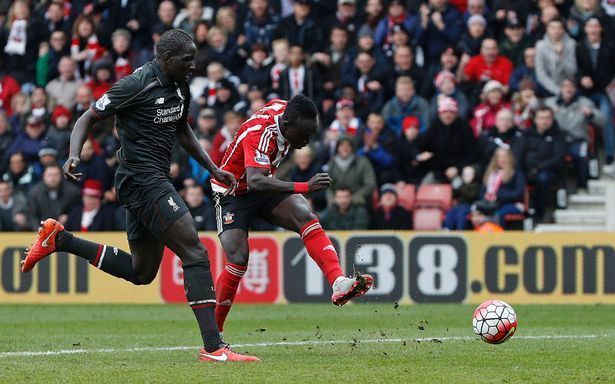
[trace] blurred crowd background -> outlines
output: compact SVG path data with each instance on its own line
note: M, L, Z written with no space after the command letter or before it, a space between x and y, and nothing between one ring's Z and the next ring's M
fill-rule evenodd
M327 171L333 179L332 189L306 196L327 229L471 229L474 210L482 213L503 228L514 228L514 221L530 216L537 222L551 222L550 209L558 192L586 193L588 179L614 174L615 138L612 115L615 92L615 53L612 42L615 1L609 0L268 0L188 0L0 1L0 231L35 231L40 220L54 216L72 231L124 230L125 214L112 187L118 141L113 118L96 124L83 148L79 170L83 175L80 185L63 180L61 166L67 157L70 136L75 120L120 79L154 57L154 43L167 29L180 28L193 35L197 46L196 69L190 85L192 99L189 120L203 146L217 164L243 121L273 98L288 99L300 92L312 98L320 109L322 130L309 147L294 151L280 168L278 178L305 182L317 172ZM208 172L176 145L169 175L189 206L199 230L216 230ZM435 210L416 203L440 194ZM254 229L276 229L257 222Z

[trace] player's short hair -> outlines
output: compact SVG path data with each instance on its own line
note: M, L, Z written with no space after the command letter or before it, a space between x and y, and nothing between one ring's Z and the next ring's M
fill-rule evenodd
M317 108L315 104L311 99L304 95L298 94L289 100L287 104L286 109L284 113L284 119L288 121L291 125L292 124L300 120L316 120L318 113Z
M190 43L194 44L193 38L186 32L180 29L172 29L163 33L160 37L156 44L156 56L162 55L166 52L170 52L172 54L176 54L180 52L185 46L185 45Z

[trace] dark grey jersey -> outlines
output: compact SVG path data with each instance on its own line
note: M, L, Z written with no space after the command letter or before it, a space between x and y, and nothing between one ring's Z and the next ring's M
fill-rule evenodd
M116 115L116 125L120 139L121 147L118 153L121 167L130 173L154 173L158 176L168 177L172 149L175 139L175 134L178 124L185 124L186 119L189 96L187 87L181 87L166 76L155 61L151 61L136 70L130 75L119 80L97 101L93 107L94 112L101 118L106 118L112 115Z

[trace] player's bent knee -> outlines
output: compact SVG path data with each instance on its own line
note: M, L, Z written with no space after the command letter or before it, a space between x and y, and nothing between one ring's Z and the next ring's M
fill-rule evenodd
M313 220L318 220L317 216L312 212L310 211L305 211L307 212L302 212L298 215L297 216L297 225L296 232L300 232L301 228L302 228L309 223L315 221Z
M228 253L227 255L227 259L228 263L230 263L241 266L247 266L248 264L249 258L249 254L247 250L244 252L238 252Z

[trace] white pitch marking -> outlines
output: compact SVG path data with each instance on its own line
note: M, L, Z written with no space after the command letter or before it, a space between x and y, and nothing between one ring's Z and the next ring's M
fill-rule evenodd
M326 341L322 340L312 341L290 341L274 342L252 343L234 344L233 347L241 348L258 347L293 346L314 345L364 343L397 343L405 341L408 342L429 342L434 340L445 341L478 341L479 339L475 337L465 336L454 336L450 337L432 337L403 339L399 338L389 339L342 340L332 340ZM170 351L191 350L197 350L202 347L196 346L172 346L170 347L147 347L123 348L83 349L70 349L51 351L26 351L0 352L0 358L15 357L25 357L48 356L94 353L142 352ZM610 335L567 335L527 336L517 335L514 339L550 340L559 339L587 339L603 337L610 337Z

